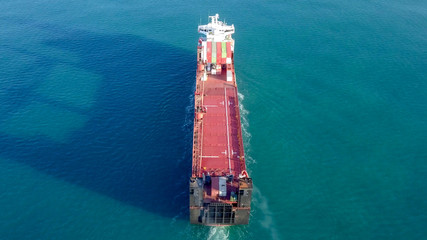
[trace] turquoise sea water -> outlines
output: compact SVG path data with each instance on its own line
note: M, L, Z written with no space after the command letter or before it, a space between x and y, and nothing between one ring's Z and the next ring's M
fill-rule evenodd
M335 1L175 1L54 1L2 0L0 7L0 239L271 239L424 239L427 234L427 43L427 3L423 1ZM196 62L197 25L208 21L207 16L217 13L236 27L236 45L235 62L240 95L248 169L256 185L250 225L221 228L194 226L188 224L188 179L191 169L192 109Z

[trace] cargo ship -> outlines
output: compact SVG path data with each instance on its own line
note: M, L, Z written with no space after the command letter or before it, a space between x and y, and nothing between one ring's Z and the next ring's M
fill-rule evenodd
M196 86L194 101L194 119L192 165L192 175L190 179L189 199L190 223L195 224L217 226L248 224L250 216L251 200L253 187L252 180L246 170L237 87L234 65L234 41L231 35L235 32L234 25L228 25L224 22L218 20L219 14L210 17L210 23L198 26L198 31L205 36L199 37L197 49L197 63Z

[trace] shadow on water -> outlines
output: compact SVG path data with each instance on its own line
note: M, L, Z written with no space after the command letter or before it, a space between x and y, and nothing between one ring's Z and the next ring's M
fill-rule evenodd
M34 67L43 77L27 85L23 91L32 93L17 97L16 106L30 105L35 102L83 115L86 120L82 127L73 130L63 142L44 136L22 137L0 132L0 142L1 156L24 163L42 172L120 201L166 217L187 218L187 180L191 172L191 143L192 115L190 109L191 101L189 97L193 93L195 73L195 54L175 47L151 40L131 35L107 35L78 31L61 31L58 38L42 43L46 46L75 54L79 60L74 62L63 62L43 56L34 56L39 59ZM66 65L72 68L95 74L101 78L95 92L93 104L89 106L75 105L50 97L38 95L40 85L56 65ZM75 94L85 89L77 89ZM51 29L54 33L61 30ZM4 121L10 115L0 119ZM9 99L15 98L9 94Z

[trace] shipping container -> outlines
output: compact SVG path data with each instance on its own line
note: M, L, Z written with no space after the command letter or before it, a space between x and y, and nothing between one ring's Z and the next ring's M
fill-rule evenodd
M226 63L227 52L226 43L227 42L222 42L222 51L221 55L222 61L221 59L222 64Z
M226 42L227 52L227 58L231 58L231 42Z
M216 56L217 58L216 49L216 42L212 42L212 55L211 53L212 57L212 63L215 64L216 64Z
M212 62L211 57L212 59L212 42L208 41L207 44L207 62L210 63Z
M205 41L203 41L202 44L203 49L202 54L202 58L203 62L207 61L207 42Z
M220 197L224 197L227 196L227 182L226 184L227 178L225 177L219 177L219 195Z
M222 64L222 42L217 42L217 64L220 65Z
M227 70L227 81L231 82L232 80L232 71L231 70Z

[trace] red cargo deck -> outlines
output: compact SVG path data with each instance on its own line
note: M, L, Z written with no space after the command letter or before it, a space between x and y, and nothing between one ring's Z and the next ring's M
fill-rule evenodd
M206 81L197 80L196 102L195 107L196 113L194 135L196 140L193 146L193 177L202 177L203 174L213 176L223 176L232 175L236 177L246 169L244 159L243 143L242 141L240 115L237 90L234 75L234 71L228 70L233 72L233 80L227 82L227 71L225 68L220 75L207 75Z
M241 131L240 126L238 106L238 98L235 85L226 82L226 73L225 71L220 75L210 75L204 85L203 107L205 111L203 118L202 127L201 158L200 168L202 173L204 172L208 173L212 176L221 176L230 175L238 176L244 168L241 164L240 157L244 156L241 146L241 140L238 136Z

